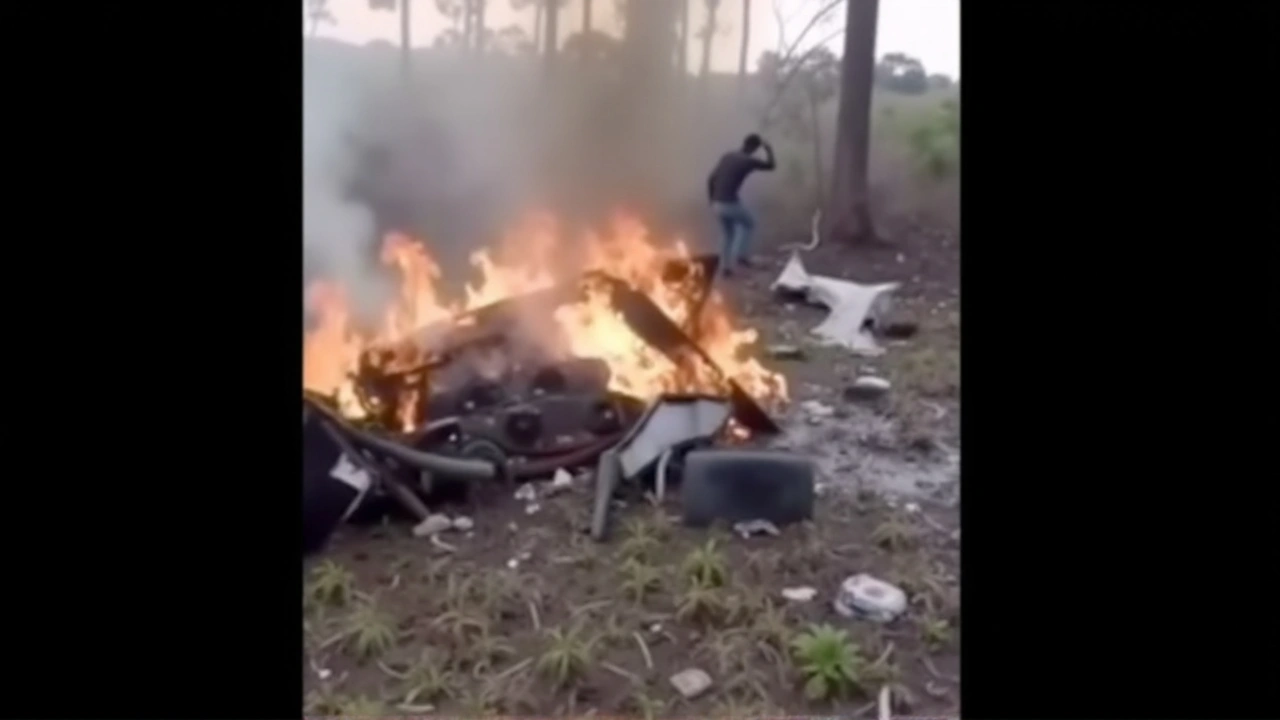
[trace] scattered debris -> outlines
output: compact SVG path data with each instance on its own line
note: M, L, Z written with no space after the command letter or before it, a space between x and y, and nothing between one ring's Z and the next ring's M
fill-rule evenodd
M726 400L709 396L666 396L658 400L636 424L631 432L617 446L623 478L630 480L651 467L667 450L710 439L722 429L732 414L732 407Z
M533 502L526 505L525 510L526 515L533 515L540 511L541 506L538 502Z
M842 394L845 400L851 402L871 401L879 399L886 395L891 389L891 383L883 378L868 375L857 378L851 385L845 388Z
M439 535L430 535L430 543L438 549L444 552L453 553L457 553L457 548L447 543L440 539Z
M453 529L462 532L466 532L472 530L474 527L474 522L470 517L459 515L454 518L452 522Z
M782 360L804 360L808 358L803 348L795 345L781 344L769 346L767 350L771 357Z
M732 529L744 539L759 534L765 534L773 536L777 536L781 534L776 526L770 521L759 519L747 521L735 523Z
M785 599L796 602L809 602L816 596L817 592L816 588L806 586L791 588L785 588L780 592Z
M412 532L415 537L428 537L433 536L450 529L453 527L453 521L447 516L443 514L432 514L413 528Z
M709 675L701 669L691 668L671 676L670 682L684 698L690 700L695 699L711 687L712 681Z
M514 498L518 501L529 503L537 500L536 488L530 482L519 486L514 494Z
M546 488L546 496L552 496L564 492L572 488L573 484L573 476L565 468L559 468Z
M844 617L852 617L863 618L880 623L890 622L905 611L907 605L906 594L898 587L864 573L849 577L842 584L833 605L834 609Z
M808 417L821 419L834 416L835 412L834 408L817 400L807 400L801 403L801 408Z

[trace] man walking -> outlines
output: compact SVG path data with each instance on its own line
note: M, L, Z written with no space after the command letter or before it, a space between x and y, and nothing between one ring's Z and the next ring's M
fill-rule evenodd
M753 217L739 200L739 191L747 176L755 170L771 171L776 167L772 147L754 133L745 138L740 149L729 152L722 156L708 178L708 196L721 228L720 263L720 274L729 277L736 266L750 267L749 255L751 239L755 225ZM766 158L762 160L755 157L755 152L763 147Z

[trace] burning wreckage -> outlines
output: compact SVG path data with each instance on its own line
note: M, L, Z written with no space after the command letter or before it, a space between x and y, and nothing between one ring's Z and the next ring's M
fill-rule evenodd
M638 223L619 221L610 240L590 239L585 270L572 281L555 283L542 271L554 250L545 227L512 263L497 264L484 252L472 259L484 276L480 288L468 287L466 305L447 306L438 301L434 284L441 274L420 243L392 235L383 248L383 260L401 272L401 294L378 335L354 333L340 288L324 285L312 288L311 305L317 323L305 336L303 415L303 554L319 550L336 528L372 497L389 498L421 522L431 515L427 505L448 489L470 491L478 483L512 485L582 468L594 470L596 493L591 534L604 539L612 496L625 484L651 483L660 499L671 481L680 480L684 519L688 524L765 519L781 524L810 517L813 503L813 469L806 460L779 453L738 449L704 449L718 439L730 443L780 430L763 406L786 400L785 380L741 352L756 337L753 331L734 331L722 301L710 291L717 258L660 253L647 243Z

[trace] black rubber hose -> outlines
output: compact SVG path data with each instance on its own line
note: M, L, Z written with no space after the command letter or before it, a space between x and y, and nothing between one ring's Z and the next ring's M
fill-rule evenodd
M488 480L499 476L499 469L493 464L485 461L463 459L415 450L352 427L329 409L304 397L304 402L308 402L328 419L332 421L336 430L357 443L376 450L408 466L435 474L441 477L471 480Z

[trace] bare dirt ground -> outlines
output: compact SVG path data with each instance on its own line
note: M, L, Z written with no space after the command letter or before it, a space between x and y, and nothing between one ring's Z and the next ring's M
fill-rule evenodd
M474 530L441 534L443 546L412 536L404 523L344 528L327 551L304 567L304 702L307 713L360 716L431 712L448 715L531 714L622 714L653 717L834 713L873 716L878 689L890 686L899 714L959 716L959 365L958 240L902 222L888 229L894 246L854 250L823 246L804 258L811 271L865 281L903 281L896 315L920 323L920 333L872 360L809 345L804 338L823 311L778 303L766 291L787 256L778 247L761 251L762 266L735 280L727 291L743 320L762 331L761 350L774 342L803 346L804 360L770 360L791 379L792 410L782 420L788 431L773 443L818 459L822 483L814 521L782 529L781 535L744 539L723 529L707 532L680 527L677 507L632 496L616 514L611 542L597 545L586 536L592 493L590 478L578 477L569 491L550 497L540 485L534 512L508 488L491 488L444 512L472 517ZM842 618L830 603L844 577L867 572L903 587L910 599L909 611L888 625ZM888 398L873 405L846 400L842 390L858 375L873 371L894 383ZM695 700L685 700L668 679L688 667L706 671L714 684ZM780 590L803 585L818 590L808 603L785 600ZM817 632L824 624L844 633L844 640ZM816 413L812 400L831 410Z

